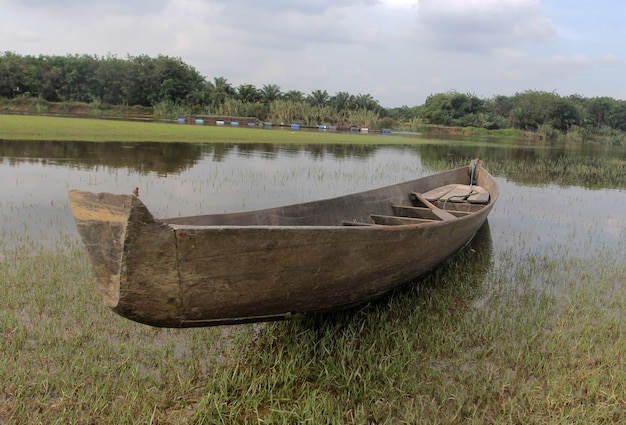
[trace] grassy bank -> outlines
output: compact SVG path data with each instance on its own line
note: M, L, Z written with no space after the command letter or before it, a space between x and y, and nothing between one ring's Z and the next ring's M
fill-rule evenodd
M289 128L278 129L244 128L186 125L171 122L86 118L57 117L36 115L0 115L0 140L98 141L140 142L146 141L159 142L222 142L245 143L320 143L337 144L356 143L361 144L393 142L391 143L414 143L421 139L414 137L405 137L383 136L379 133L364 134L311 131L302 130L294 131ZM538 139L539 135L527 133L516 130L499 130L489 131L482 129L443 127L439 126L421 126L419 130L427 137L438 138L469 138L489 140L503 140L510 141L529 139Z
M379 135L373 135L309 131L294 131L290 129L276 130L269 130L257 128L239 128L187 125L162 122L143 122L86 118L77 118L19 115L0 115L0 139L7 140L91 141L98 142L105 141L138 142L148 141L157 142L215 142L248 143L357 143L361 144L372 143L383 143L386 139Z
M273 423L442 423L618 423L626 421L626 316L626 295L621 284L626 276L626 266L615 252L597 252L593 259L568 259L565 246L562 258L547 258L532 254L526 247L493 255L489 249L466 250L427 279L376 304L343 313L298 321L232 327L177 330L151 328L121 319L100 304L84 249L75 241L66 238L56 247L44 248L32 241L14 248L1 249L0 290L0 423L152 424ZM544 283L540 288L534 284L537 277Z

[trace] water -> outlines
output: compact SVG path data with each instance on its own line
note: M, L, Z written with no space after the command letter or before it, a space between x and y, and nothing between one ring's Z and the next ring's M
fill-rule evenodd
M467 142L460 143L446 142L415 145L314 145L280 146L269 145L49 142L25 142L3 141L0 145L0 234L5 242L18 244L33 240L53 247L63 237L78 238L66 195L71 188L98 192L131 193L134 187L139 187L141 199L158 218L221 212L231 212L282 205L330 197L396 183L441 171L442 160L456 160L481 156L489 170L509 161L531 162L566 155L572 158L626 158L625 151L591 145L546 147L495 145ZM597 249L621 249L626 228L626 194L623 180L610 187L590 188L583 182L565 186L549 180L539 184L530 177L520 178L505 171L495 175L502 196L489 218L493 250L504 251L530 245L535 252L547 255L590 256Z

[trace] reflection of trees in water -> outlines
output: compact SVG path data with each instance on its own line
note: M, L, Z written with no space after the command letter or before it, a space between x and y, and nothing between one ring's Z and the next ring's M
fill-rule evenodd
M141 173L156 172L160 174L178 173L193 166L201 156L201 150L199 145L180 143L156 143L148 142L136 143L102 142L16 141L0 141L0 157L4 157L9 164L30 163L39 163L89 169L104 166L114 168L127 168L135 170Z
M557 143L537 145L530 144L526 145L521 144L483 145L469 142L465 144L429 144L420 146L419 151L423 165L435 171L441 171L465 165L473 158L477 157L483 160L487 169L495 176L501 176L519 184L536 186L553 184L567 186L579 186L591 188L621 188L626 187L623 177L626 173L626 151L621 147L592 144Z
M176 174L193 167L197 161L204 159L215 161L223 161L233 155L244 157L259 156L270 159L280 156L296 156L303 153L310 155L313 159L334 158L364 158L371 157L381 148L405 150L414 150L411 146L404 146L343 144L304 144L300 145L290 144L283 145L275 144L235 144L217 143L205 144L138 142L134 143L112 142L0 141L0 157L4 157L9 164L28 163L42 163L63 165L71 167L91 168L103 166L114 168L129 168L142 174L153 172L163 175Z
M280 155L295 157L303 153L307 154L313 159L319 160L326 158L354 158L365 159L373 156L382 149L391 149L395 151L412 151L416 152L415 146L407 145L385 145L363 144L270 144L263 145L254 144L237 144L237 154L244 156L250 156L260 154L265 157L271 158Z
M107 142L0 141L0 155L8 164L25 163L38 163L59 164L90 169L95 167L128 168L143 174L153 172L160 175L177 174L191 168L200 160L225 161L229 156L273 158L307 155L313 160L352 158L365 159L373 157L383 149L399 154L409 154L421 159L423 165L434 172L438 172L468 164L471 159L477 157L483 160L487 169L495 176L501 176L518 183L530 185L574 185L586 187L626 187L623 178L626 173L626 152L623 148L603 145L557 143L537 145L505 142L497 145L472 141L451 143L442 139L441 143L429 143L405 145L343 144L296 144L212 143L208 144L143 142L137 143Z

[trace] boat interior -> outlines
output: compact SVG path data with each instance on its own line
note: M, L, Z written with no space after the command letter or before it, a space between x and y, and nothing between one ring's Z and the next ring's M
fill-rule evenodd
M425 223L436 221L449 221L475 212L483 208L490 200L489 191L479 186L473 185L451 184L434 189L422 194L415 192L410 192L409 197L412 205L392 205L393 215L369 214L371 222L345 221L341 224L348 226L397 225L407 225Z
M485 188L476 185L456 184L448 184L420 194L411 186L397 188L387 191L381 196L381 191L372 191L319 201L255 211L164 219L160 221L169 224L195 226L368 226L386 226L409 225L453 220L478 211L490 202L490 194Z

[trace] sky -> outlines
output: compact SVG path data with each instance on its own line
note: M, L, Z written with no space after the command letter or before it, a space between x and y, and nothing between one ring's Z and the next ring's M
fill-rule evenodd
M259 88L266 84L277 84L282 91L299 90L306 94L314 90L327 90L330 95L343 91L353 94L371 94L384 108L422 105L429 95L454 90L487 99L497 95L510 96L526 90L539 90L586 97L605 96L626 100L626 2L620 0L239 0L0 0L0 52L8 51L22 55L112 55L120 58L145 54L154 57L160 54L181 59L209 80L224 76L231 85L252 84Z

